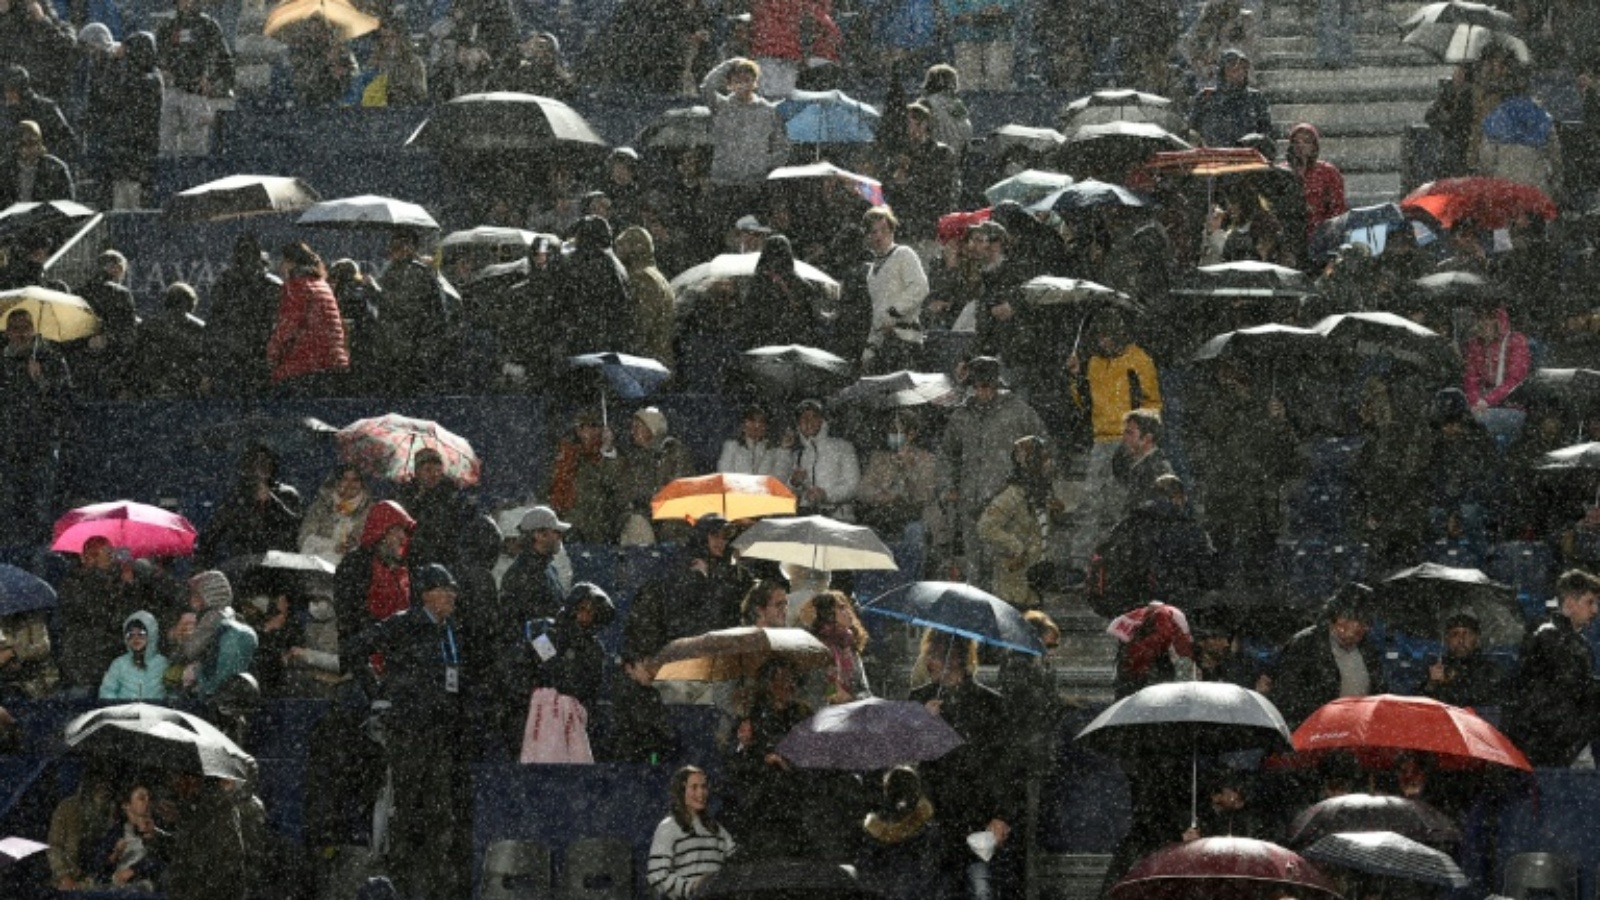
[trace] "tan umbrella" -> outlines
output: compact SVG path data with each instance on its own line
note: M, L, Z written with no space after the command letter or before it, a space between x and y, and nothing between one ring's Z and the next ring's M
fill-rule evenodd
M263 28L263 33L271 37L291 25L320 17L337 32L342 40L348 41L377 30L380 26L380 20L363 12L344 0L288 0L273 7L269 12Z
M768 660L781 657L801 672L825 668L833 662L833 655L820 640L803 629L740 627L677 639L669 643L656 654L654 661L660 666L655 680L688 681L723 681L754 677Z
M54 342L67 342L89 337L99 333L102 326L92 308L78 296L38 286L28 286L0 292L0 318L17 309L27 310L32 316L36 331L43 339Z

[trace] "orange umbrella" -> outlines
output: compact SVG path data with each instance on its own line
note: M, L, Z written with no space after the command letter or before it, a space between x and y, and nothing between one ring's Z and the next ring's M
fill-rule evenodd
M777 515L794 515L797 509L795 496L786 486L770 475L715 474L677 479L664 486L652 499L652 517L657 520L694 519L714 513L731 520Z

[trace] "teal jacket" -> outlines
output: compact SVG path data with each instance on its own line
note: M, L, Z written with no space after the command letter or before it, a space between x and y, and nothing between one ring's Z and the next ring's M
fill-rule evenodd
M144 625L148 637L142 667L136 664L132 649L113 660L102 680L99 691L99 698L105 700L147 701L164 699L167 693L162 679L169 665L167 658L159 653L159 632L155 618L151 613L141 610L130 614L122 625L125 636L128 624L137 621Z
M219 622L214 640L201 662L197 677L197 689L201 699L208 699L225 683L235 675L250 671L259 641L254 630L234 616L231 610L227 610Z

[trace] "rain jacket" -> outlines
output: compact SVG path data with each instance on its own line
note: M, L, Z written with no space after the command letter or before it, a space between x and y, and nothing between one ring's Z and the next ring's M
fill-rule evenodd
M103 700L163 700L166 692L163 680L168 664L167 658L159 653L159 629L154 616L149 612L141 610L128 616L123 625L125 636L129 623L140 622L145 628L147 639L142 666L136 660L132 650L115 659L107 670L99 688L99 698Z
M366 519L358 548L345 556L335 572L334 591L341 645L370 626L410 606L410 578L403 547L400 559L390 563L379 555L377 546L390 527L401 524L409 534L415 527L415 520L398 504L392 501L381 501L373 506Z
M196 631L197 635L209 632L212 637L203 648L186 648L190 659L194 658L196 649L200 658L196 672L196 690L201 699L208 699L235 675L250 672L260 640L253 628L239 620L224 598L205 609ZM208 620L213 620L214 624L208 629Z
M1337 662L1334 658L1329 627L1330 623L1324 620L1295 634L1284 646L1279 654L1270 697L1293 729L1319 707L1340 697L1341 678ZM1369 696L1386 693L1382 663L1376 647L1371 640L1362 642L1359 649L1370 679Z
M843 439L829 436L828 424L824 422L814 438L799 437L795 468L806 473L804 482L789 485L798 498L810 487L819 487L826 497L819 508L824 513L851 520L849 506L855 495L860 479L859 459L855 447Z
M999 395L991 405L980 405L970 398L951 415L942 442L939 456L940 478L945 491L959 490L963 504L971 513L974 522L982 508L1004 488L1013 469L1012 446L1017 439L1031 435L1043 435L1047 433L1044 423L1033 409L1017 395L1007 392Z
M626 229L617 236L614 247L616 255L626 268L636 311L635 324L631 351L641 356L659 361L669 368L673 367L673 342L675 331L675 294L666 277L657 266L653 239L648 231L638 225Z
M612 249L612 234L608 222L596 216L587 216L573 227L573 250L552 267L552 292L558 303L564 303L565 353L572 355L599 352L625 352L634 347L636 313L627 271Z
M1348 211L1342 174L1335 166L1320 159L1314 154L1302 170L1289 162L1288 168L1296 173L1302 181L1307 208L1307 233L1308 240L1319 224ZM1309 133L1317 144L1316 152L1320 152L1320 132L1310 123L1299 123L1291 130L1290 137L1303 132Z
M276 324L266 347L272 382L280 382L294 377L331 372L347 372L351 366L343 323L335 295L325 279L311 274L297 274L284 284L281 291Z
M1504 730L1535 766L1569 767L1592 737L1594 717L1600 712L1600 690L1596 686L1589 642L1564 614L1556 613L1529 633L1520 647L1520 664L1504 716Z
M1134 408L1142 408L1161 411L1162 401L1158 377L1154 362L1144 350L1129 342L1116 357L1105 357L1097 353L1089 357L1085 369L1094 440L1099 442L1120 440L1124 428L1123 417ZM1140 396L1134 397L1135 378ZM1075 388L1082 403L1082 394Z
M1507 98L1484 118L1478 153L1478 169L1484 174L1534 185L1547 193L1554 193L1560 165L1559 145L1554 120L1537 101L1525 95Z
M1527 377L1531 366L1531 355L1526 335L1511 329L1507 310L1503 306L1495 311L1497 337L1487 342L1475 336L1468 341L1464 349L1465 376L1463 388L1469 405L1475 407L1480 400L1490 407L1499 407L1511 391Z
M1205 147L1233 147L1245 135L1256 133L1272 136L1274 132L1269 102L1261 91L1247 85L1233 86L1226 83L1221 75L1223 63L1219 65L1218 86L1204 89L1194 98L1189 119L1190 128L1199 135Z
M796 60L820 58L838 62L840 55L841 31L832 18L832 0L758 0L752 7L751 54L756 57Z

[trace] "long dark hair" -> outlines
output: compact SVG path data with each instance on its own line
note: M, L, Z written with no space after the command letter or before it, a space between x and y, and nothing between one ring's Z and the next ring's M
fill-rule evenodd
M688 809L686 795L688 782L691 776L698 774L704 776L704 770L692 765L686 765L675 772L669 783L669 791L671 800L670 813L674 821L687 832L693 830L696 816ZM708 809L698 817L707 830L715 833L719 827Z
M321 258L305 242L295 242L283 245L281 252L282 259L291 266L296 277L309 276L326 279L326 269Z

